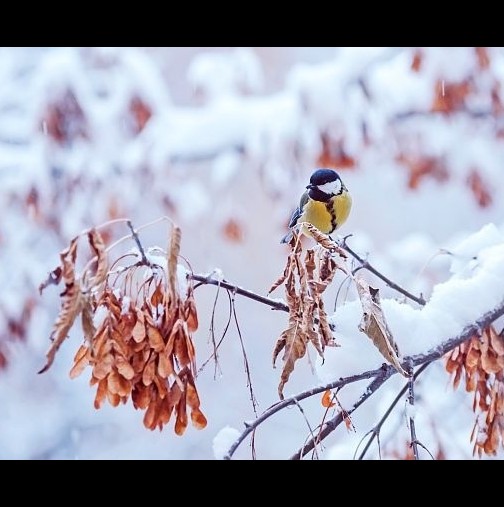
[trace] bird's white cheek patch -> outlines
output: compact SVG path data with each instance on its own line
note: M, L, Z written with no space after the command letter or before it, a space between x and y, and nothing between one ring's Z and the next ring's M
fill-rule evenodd
M323 192L327 194L337 194L340 192L341 188L341 182L338 180L335 181L326 183L322 185L318 185L318 189Z

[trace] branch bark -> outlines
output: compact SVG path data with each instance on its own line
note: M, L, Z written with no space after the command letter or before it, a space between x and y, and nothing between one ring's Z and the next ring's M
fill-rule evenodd
M287 312L289 312L289 309L287 305L281 302L265 297L222 280L217 280L211 277L195 274L188 274L190 278L203 284L208 284L222 287L232 292L266 305L276 310Z
M426 303L425 299L421 296L416 296L412 294L408 291L391 280L380 272L370 264L367 260L362 258L354 251L348 246L346 242L347 236L343 240L340 246L359 262L361 265L358 269L365 269L372 273L386 283L390 287L415 302L422 306L424 306Z
M275 405L266 411L258 418L249 424L230 448L224 459L231 459L235 451L247 436L270 417L284 408L302 400L323 392L329 389L341 388L348 384L368 378L374 379L370 385L348 413L349 414L358 408L392 376L397 373L396 367L385 363L381 368L368 371L334 381L323 386L316 387L284 400ZM422 365L440 359L447 353L476 334L481 334L482 330L504 314L504 299L498 306L484 314L474 322L466 326L460 334L449 339L425 353L406 357L402 363L404 368ZM317 443L324 439L338 427L343 421L343 415L339 414L324 425L323 434L317 437ZM311 450L310 446L316 443L310 441L291 458L296 459L297 453L301 457Z

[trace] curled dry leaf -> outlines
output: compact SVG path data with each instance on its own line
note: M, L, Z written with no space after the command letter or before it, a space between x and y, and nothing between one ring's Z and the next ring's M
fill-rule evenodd
M105 245L102 237L98 231L93 228L88 233L88 240L92 251L96 257L96 267L95 274L88 283L88 287L94 287L104 282L108 272L108 260Z
M177 297L178 292L177 285L177 270L178 258L180 250L181 236L181 232L180 227L174 226L172 230L169 249L167 262L168 266L168 283L170 294L170 299L174 301Z
M398 372L407 377L408 373L402 368L399 358L399 351L388 326L380 304L379 290L372 287L361 277L355 277L355 282L363 310L363 316L359 329L369 337L382 355L390 363L396 368Z
M322 398L321 402L323 407L326 408L330 408L336 405L336 404L333 400L333 395L331 391L332 390L326 390L323 395Z
M83 298L80 289L80 285L75 275L75 264L77 252L77 244L78 236L71 241L68 248L64 250L60 253L62 276L65 285L65 289L61 295L61 304L60 311L52 330L51 336L52 344L46 355L47 360L46 365L38 372L43 374L52 364L59 348L68 335L68 333L81 310Z

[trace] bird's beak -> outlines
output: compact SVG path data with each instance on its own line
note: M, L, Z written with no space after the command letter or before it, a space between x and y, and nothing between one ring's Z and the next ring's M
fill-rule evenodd
M313 189L317 186L316 185L310 184L306 186L306 189Z

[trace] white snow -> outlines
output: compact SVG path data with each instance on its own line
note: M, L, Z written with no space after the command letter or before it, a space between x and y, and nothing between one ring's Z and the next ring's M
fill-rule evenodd
M230 447L237 439L240 435L240 432L236 429L230 426L226 426L220 430L214 438L212 446L215 459L221 460L225 457L228 452Z

